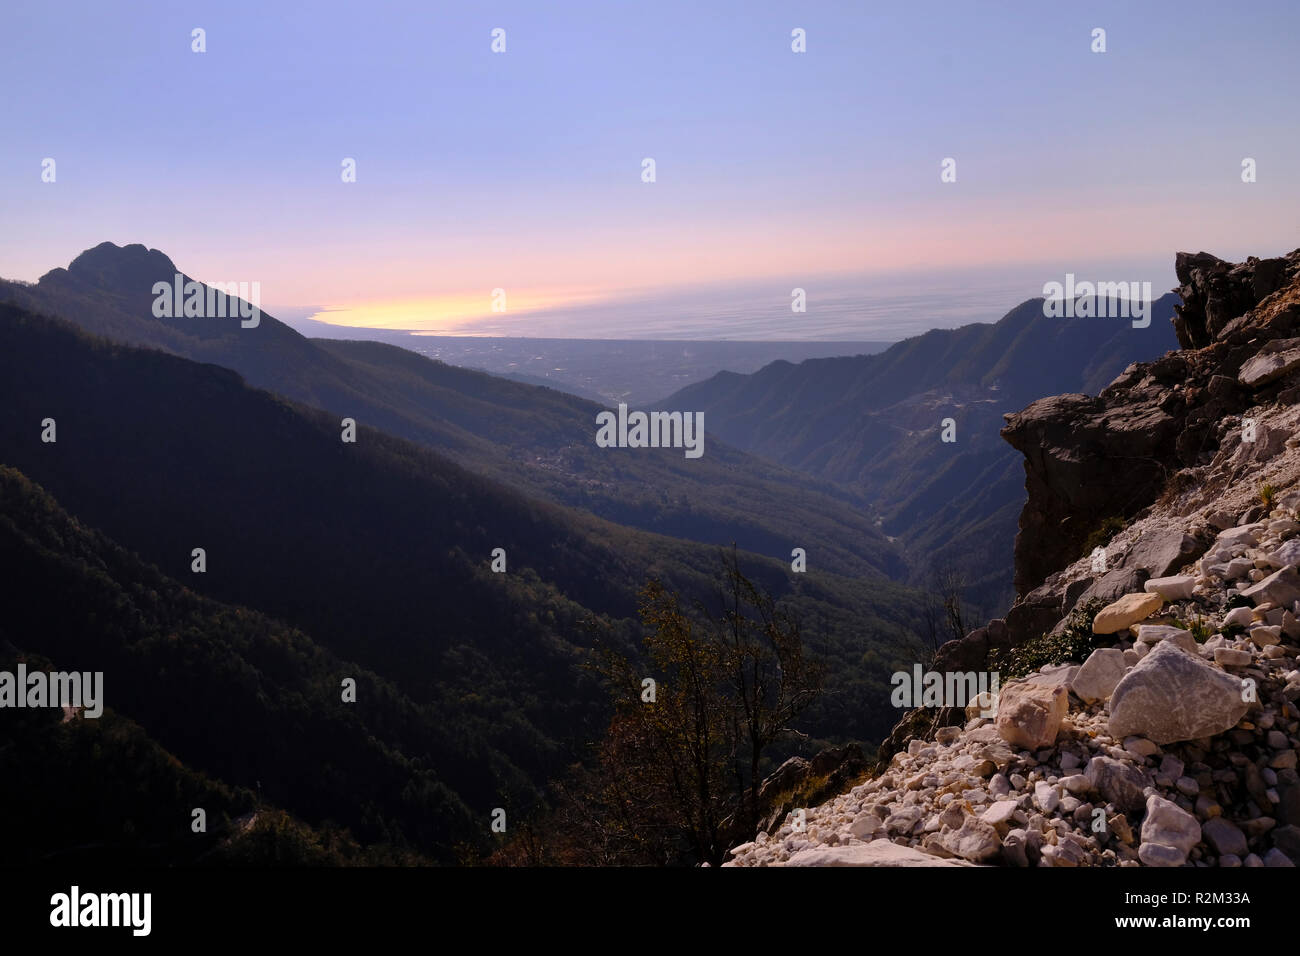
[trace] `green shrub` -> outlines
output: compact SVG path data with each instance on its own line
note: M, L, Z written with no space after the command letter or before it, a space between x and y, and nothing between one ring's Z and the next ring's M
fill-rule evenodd
M1101 524L1086 538L1084 550L1085 555L1090 555L1097 547L1105 547L1126 525L1125 519L1117 516L1112 516L1102 520Z
M1046 633L1017 647L990 654L990 669L997 672L1002 682L1022 677L1044 666L1076 661L1082 662L1092 651L1101 646L1109 646L1113 640L1110 636L1093 634L1092 625L1097 614L1109 602L1095 598L1071 611L1061 634Z

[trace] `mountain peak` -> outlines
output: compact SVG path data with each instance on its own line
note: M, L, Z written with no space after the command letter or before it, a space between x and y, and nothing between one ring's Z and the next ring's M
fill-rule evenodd
M55 269L41 277L41 282L71 280L76 283L111 290L147 294L156 281L170 282L178 270L170 258L162 252L137 243L122 246L106 241L77 255L67 269Z

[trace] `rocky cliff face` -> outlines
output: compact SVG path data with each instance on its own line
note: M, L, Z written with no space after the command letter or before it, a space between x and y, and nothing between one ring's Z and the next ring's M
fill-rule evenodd
M1300 523L1300 257L1299 250L1283 258L1230 264L1203 253L1177 256L1183 303L1174 322L1183 350L1129 368L1098 396L1068 395L1044 399L1009 417L1003 436L1024 454L1029 496L1016 545L1017 602L1007 616L941 648L933 671L987 669L991 655L1068 648L1068 654L1002 687L995 703L912 711L882 748L885 770L826 804L795 814L734 852L735 865L1146 865L1293 866L1300 858ZM1087 554L1089 535L1106 522L1112 533L1102 554ZM1081 613L1087 617L1083 645L1076 630ZM1045 632L1074 642L1041 640Z
M1047 578L1079 557L1089 536L1108 519L1130 520L1150 506L1178 471L1205 465L1217 454L1226 438L1224 422L1253 404L1277 400L1289 403L1297 397L1287 368L1273 363L1266 373L1243 375L1243 367L1267 348L1300 333L1300 291L1295 287L1300 261L1299 250L1286 257L1232 265L1205 253L1177 255L1176 265L1183 305L1176 308L1175 329L1183 349L1150 363L1132 365L1096 397L1074 394L1044 398L1008 418L1002 436L1025 457L1027 504L1022 512L1015 552L1015 585L1022 599Z

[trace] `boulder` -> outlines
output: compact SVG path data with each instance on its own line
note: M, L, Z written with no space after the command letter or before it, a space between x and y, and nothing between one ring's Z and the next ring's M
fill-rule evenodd
M885 829L884 822L877 814L864 812L858 814L850 826L850 834L859 839L869 840Z
M1238 374L1238 380L1249 388L1259 388L1284 377L1300 367L1300 339L1292 339L1271 340L1254 356L1247 360L1241 367Z
M921 821L924 813L921 808L914 806L902 806L890 813L888 817L884 822L887 832L906 836L911 834Z
M1061 798L1059 791L1045 780L1038 780L1035 785L1033 799L1036 806L1046 814L1050 814L1059 806Z
M1204 543L1176 528L1170 528L1143 535L1124 558L1125 567L1142 569L1154 579L1160 579L1171 572L1176 571L1196 557L1204 549Z
M1300 538L1292 538L1267 556L1267 560L1275 567L1284 568L1300 564Z
M1237 607L1229 610L1225 615L1223 619L1223 626L1226 627L1234 626L1247 627L1253 622L1253 610L1248 607Z
M949 832L943 836L943 845L953 855L974 863L988 862L1001 854L1002 844L996 829L991 824L973 816L967 816L959 829Z
M1042 856L1046 865L1056 867L1077 867L1085 864L1088 859L1087 851L1081 844L1078 837L1072 833L1068 833L1061 836L1055 845L1045 845L1042 849Z
M1268 509L1262 504L1256 504L1247 509L1240 518L1239 525L1248 525L1255 524L1257 530L1261 530L1257 523L1268 513Z
M1270 626L1262 625L1250 629L1246 635L1256 646L1266 647L1280 643L1282 631L1281 626L1277 625Z
M1287 438L1291 438L1291 429L1265 424L1261 422L1255 430L1255 441L1249 443L1244 455L1238 459L1244 463L1251 462L1265 463L1283 453L1287 446ZM1268 509L1261 505L1261 513L1255 520L1268 517ZM1292 405L1289 400L1286 405Z
M1300 599L1300 571L1294 566L1287 566L1254 585L1244 590L1241 595L1257 605L1267 602L1286 608L1291 607L1296 600Z
M1225 511L1220 510L1216 510L1206 514L1206 522L1217 531L1227 530L1235 525L1235 518Z
M1244 667L1250 665L1253 658L1249 652L1225 647L1219 647L1214 650L1214 661L1222 667Z
M1016 646L1053 628L1061 619L1062 593L1054 586L1043 584L1018 599L1006 615L1005 624L1008 629L1011 643Z
M1079 669L1079 665L1065 664L1045 665L1038 670L1023 677L1022 682L1048 686L1062 685L1068 689Z
M1150 866L1180 866L1184 864L1190 851L1202 839L1201 827L1195 817L1172 802L1154 793L1147 799L1145 816L1140 833L1142 842L1138 852L1141 861Z
M1064 685L1021 682L1017 681L1003 687L998 699L996 725L998 734L1016 748L1034 750L1051 745L1055 741L1062 720L1068 711L1068 691Z
M1253 561L1247 557L1243 556L1229 560L1226 565L1216 566L1210 569L1211 573L1217 574L1227 581L1234 581L1247 578L1250 571L1254 569Z
M1230 528L1220 533L1217 537L1214 547L1216 551L1226 551L1236 546L1252 547L1258 544L1260 527L1258 524L1251 523L1238 527Z
M1071 690L1082 700L1089 703L1107 699L1127 670L1123 651L1117 648L1099 648L1093 652L1075 674L1071 683Z
M1176 780L1183 775L1183 770L1187 770L1187 765L1177 757L1170 753L1166 753L1160 760L1160 773L1171 780Z
M1153 742L1143 737L1137 736L1130 736L1123 739L1123 749L1139 757L1155 756L1159 752L1159 747Z
M1146 592L1159 594L1166 601L1191 599L1196 578L1192 575L1183 575L1168 577L1152 578L1145 583L1144 588Z
M1202 824L1202 837L1214 850L1220 856L1230 855L1243 858L1249 851L1246 837L1236 825L1220 816L1211 818Z
M1160 745L1212 736L1234 727L1246 713L1248 705L1242 698L1242 682L1168 641L1162 641L1121 679L1111 696L1109 704L1109 732L1116 740L1131 735L1144 736Z
M991 804L984 812L980 819L1000 832L1009 829L1013 817L1019 807L1019 800L1000 800Z
M1121 567L1110 571L1097 578L1079 593L1075 601L1069 603L1068 611L1078 604L1085 604L1094 599L1104 600L1109 603L1124 595L1142 589L1147 577L1146 573L1135 568ZM1063 629L1066 622L1062 621L1055 630Z
M1181 867L1186 863L1187 855L1176 848L1161 844L1151 843L1143 843L1139 849L1139 860L1148 867Z
M1165 625L1139 625L1136 637L1137 643L1152 646L1163 641L1170 641L1189 653L1195 654L1199 653L1199 648L1194 638L1189 630Z
M1086 774L1073 774L1062 778L1059 783L1069 792L1077 796L1082 796L1088 793L1092 790L1092 785Z
M1089 762L1085 775L1091 787L1122 811L1138 810L1143 807L1145 798L1144 791L1151 783L1147 775L1130 764L1110 757L1098 756Z
M1115 634L1148 617L1163 606L1164 600L1159 593L1130 593L1099 611L1093 622L1093 631L1097 634Z

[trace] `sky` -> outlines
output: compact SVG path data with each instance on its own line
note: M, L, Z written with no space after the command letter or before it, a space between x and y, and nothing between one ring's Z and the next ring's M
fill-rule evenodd
M745 302L771 300L783 315L795 286L808 290L809 314L790 318L787 338L815 335L817 302L864 303L862 338L874 338L867 302L881 283L908 283L921 295L935 282L1010 283L1019 302L1069 271L1090 279L1151 279L1157 294L1173 285L1173 252L1206 250L1226 258L1277 255L1300 246L1299 3L1126 3L620 2L121 3L6 0L0 24L0 276L30 281L104 240L161 248L187 273L208 281L259 281L266 310L361 326L501 334L555 334L557 315L596 338L609 328L654 330L688 310L730 315L738 338L746 336ZM1243 158L1256 160L1257 182L1241 182ZM956 182L941 182L941 162L956 159ZM206 53L192 52L192 29L205 30ZM791 51L793 29L806 31L806 53ZM1092 52L1095 27L1106 29L1106 53ZM356 182L342 182L343 159L356 160ZM505 290L505 313L493 313L493 289ZM655 160L655 182L642 182L643 159ZM495 28L505 30L505 53L491 51ZM44 159L55 159L55 182L42 182Z

